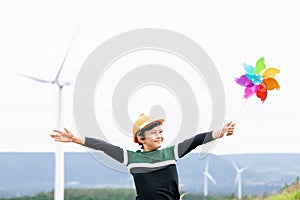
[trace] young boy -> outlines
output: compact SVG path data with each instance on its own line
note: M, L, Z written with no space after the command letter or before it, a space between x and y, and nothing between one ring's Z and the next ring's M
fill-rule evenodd
M161 149L160 148L163 141L162 130L161 126L164 122L164 119L158 119L154 120L149 116L141 114L134 124L133 127L133 140L140 145L142 149L135 152L126 150L108 143L101 140L86 137L82 140L79 138L74 136L70 131L65 128L64 131L54 130L55 133L51 134L51 137L58 142L73 142L94 149L102 151L119 162L125 164L128 168L134 179L137 194L136 199L139 200L179 200L180 198L176 161L187 154L198 146L222 137L226 134L228 136L233 134L235 124L231 122L225 124L221 130L208 132L199 134L178 144Z

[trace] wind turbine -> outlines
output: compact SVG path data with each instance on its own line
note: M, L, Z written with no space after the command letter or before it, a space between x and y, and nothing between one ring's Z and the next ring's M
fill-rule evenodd
M205 171L203 172L204 178L204 197L208 196L208 179L214 184L216 184L216 182L214 178L212 176L208 171L209 166L209 162L210 161L206 160L205 167Z
M56 200L60 200L64 199L64 153L63 151L60 143L56 143L55 158L55 178L54 199ZM63 83L59 82L59 78L62 68L63 68L66 57L66 55L64 59L64 60L54 80L50 81L26 75L22 75L24 76L40 83L48 83L56 85L58 88L58 100L57 121L57 129L61 129L61 118L62 104L61 106L62 100L62 93L64 86L68 86L71 84L67 82Z
M22 74L21 75L25 77L40 83L52 84L57 86L58 90L58 100L57 121L57 129L61 129L61 122L62 100L62 92L64 87L66 86L70 86L70 83L66 82L60 82L59 79L61 73L65 63L67 57L69 53L73 43L77 35L84 20L88 13L88 11L92 4L92 1L91 3L86 11L77 28L73 35L73 36L67 49L61 65L54 79L52 80L45 80L40 78L34 77L28 75ZM64 198L64 153L60 143L56 143L55 158L55 173L54 200L63 200Z
M237 174L235 178L235 185L238 185L238 199L241 199L242 197L242 172L247 169L247 167L239 168L238 167L232 160L232 163L237 173Z

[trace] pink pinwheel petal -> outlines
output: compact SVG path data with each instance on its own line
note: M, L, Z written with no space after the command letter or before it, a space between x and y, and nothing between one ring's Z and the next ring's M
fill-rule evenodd
M255 86L247 87L245 89L245 93L244 98L248 98L255 94L259 89L259 86L257 85L253 85Z

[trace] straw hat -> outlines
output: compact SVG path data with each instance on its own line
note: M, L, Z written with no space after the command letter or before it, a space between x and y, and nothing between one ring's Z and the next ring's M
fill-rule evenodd
M139 143L138 142L136 135L139 131L148 126L154 123L155 122L160 122L160 124L164 124L162 123L166 120L162 119L153 119L149 116L144 114L140 114L138 118L133 125L133 139L135 143Z

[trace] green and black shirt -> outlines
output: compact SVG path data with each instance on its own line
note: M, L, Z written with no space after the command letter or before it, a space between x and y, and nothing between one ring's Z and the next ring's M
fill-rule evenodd
M180 198L177 169L176 168L176 161L200 145L204 144L213 140L212 136L212 132L208 132L197 135L178 144L165 148L152 151L144 152L140 150L136 151L137 152L122 149L122 148L110 144L101 140L86 137L84 146L94 149L102 151L119 162L127 166L134 179L137 195L136 200L177 200Z

